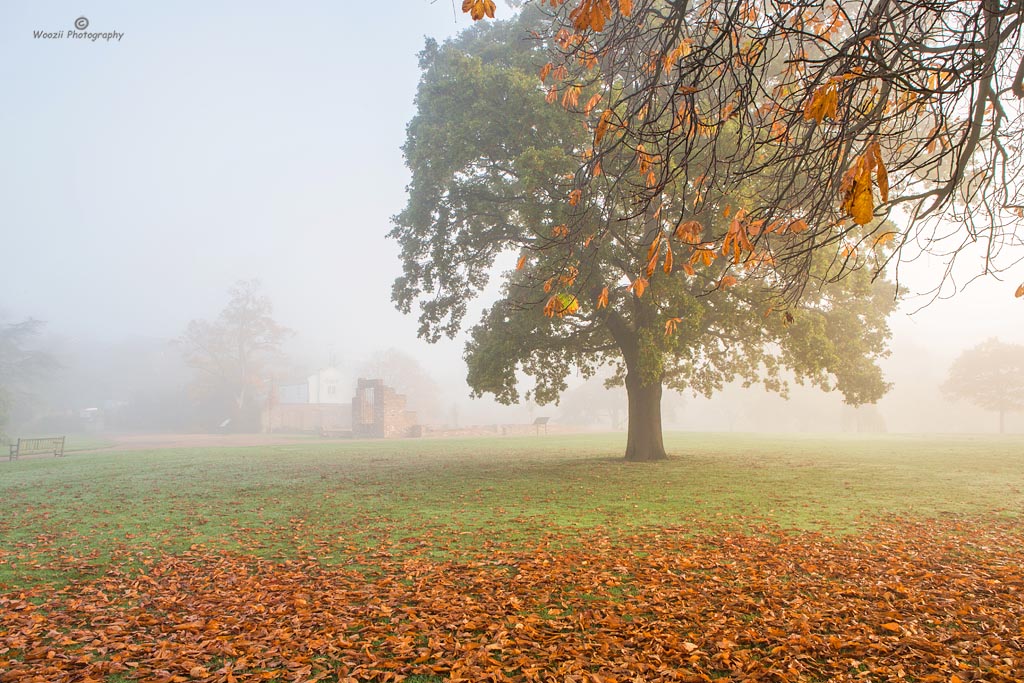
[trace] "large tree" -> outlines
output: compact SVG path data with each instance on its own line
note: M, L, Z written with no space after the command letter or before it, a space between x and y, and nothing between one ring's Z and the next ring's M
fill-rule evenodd
M997 412L999 417L999 433L1005 433L1005 416L1007 412L1024 410L1024 346L1004 343L996 339L990 339L975 347L965 351L956 359L950 368L948 378L942 386L942 392L953 398L965 400L984 409Z
M258 280L238 281L229 291L230 300L215 321L194 320L189 323L183 335L177 341L187 364L197 370L192 389L208 416L218 422L228 417L233 430L251 430L256 428L259 414L256 397L264 390L274 364L280 360L282 344L292 332L274 321L271 301L262 291Z
M772 286L787 303L815 294L818 279L832 280L865 265L880 272L886 263L850 256L849 244L891 239L896 248L888 258L925 251L942 256L947 266L945 284L961 256L975 274L998 272L1020 261L1024 158L1024 1L1011 0L553 0L540 2L551 15L533 34L547 50L549 62L539 72L552 100L576 112L591 136L574 176L575 211L569 223L588 223L594 204L607 210L610 193L623 196L619 216L660 205L666 196L686 198L660 215L671 224L716 209L704 197L731 193L757 177L760 191L743 199L742 209L765 223L800 220L807 228L798 241L762 230L740 258L757 258L757 251L770 252L778 268ZM624 151L644 153L649 171L640 178L625 166L606 163ZM492 0L465 0L462 8L478 19L495 14ZM893 235L879 219L897 208L904 217ZM818 250L835 257L824 272L809 265ZM572 239L605 238L608 228L572 234ZM724 229L707 237L720 243L727 237ZM595 98L575 96L588 88Z
M423 74L404 152L412 174L407 208L395 218L391 236L401 244L404 274L395 281L393 299L407 313L418 303L421 336L433 340L458 333L471 300L482 290L501 255L518 257L517 267L506 274L501 298L484 313L467 346L468 380L474 394L492 393L505 404L518 401L521 375L534 378L525 398L545 403L557 400L573 368L588 377L604 364L613 366L628 395L627 460L650 460L664 458L660 406L663 386L710 395L735 379L785 392L786 369L798 381L841 390L852 405L876 401L887 388L875 361L885 353L889 332L884 320L894 305L895 287L860 268L838 285L823 286L800 307L776 313L768 290L779 276L768 254L751 249L748 236L759 230L776 230L796 240L807 227L794 222L780 227L756 221L734 202L741 194L756 195L764 179L756 176L728 195L712 194L703 200L712 206L699 222L676 195L664 194L659 203L628 215L627 197L610 193L602 196L603 208L591 210L588 222L577 220L574 204L564 200L591 135L570 111L548 105L534 75L539 46L521 37L537 27L538 15L528 8L515 21L478 26L442 47L430 41L421 56ZM642 177L651 163L635 152L606 161ZM679 210L685 219L667 231L659 220L660 210ZM820 277L829 269L830 260L815 253L807 267ZM873 257L884 255L885 245L876 241L866 247ZM717 230L729 236L723 245L706 239ZM752 250L758 258L741 257Z

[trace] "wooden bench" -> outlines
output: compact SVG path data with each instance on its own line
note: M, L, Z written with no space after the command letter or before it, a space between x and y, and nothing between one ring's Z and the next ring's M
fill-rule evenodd
M37 438L23 439L19 438L16 443L10 444L10 460L16 459L21 455L26 455L46 453L53 453L54 457L59 457L63 456L64 450L65 436L55 437Z

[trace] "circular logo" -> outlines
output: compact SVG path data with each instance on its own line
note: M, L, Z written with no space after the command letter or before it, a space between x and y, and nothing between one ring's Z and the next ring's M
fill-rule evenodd
M74 22L74 25L77 30L83 31L89 27L89 21L85 16L77 18Z

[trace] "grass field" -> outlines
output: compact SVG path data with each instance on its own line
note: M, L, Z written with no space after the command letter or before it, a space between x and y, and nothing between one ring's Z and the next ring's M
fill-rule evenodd
M22 460L0 466L0 497L6 504L0 523L0 590L102 573L116 551L178 552L196 544L247 551L268 558L314 555L329 562L345 559L352 550L402 545L402 539L432 534L446 541L440 553L488 539L527 540L548 529L602 529L610 533L628 533L643 527L752 527L766 523L784 529L818 529L845 532L895 516L1018 516L1024 508L1024 439L882 437L824 438L669 434L668 447L675 457L661 464L625 464L620 461L621 437L613 435L538 438L354 442L347 444L84 454L60 459ZM62 557L69 571L36 569ZM453 534L465 543L451 544Z
M250 575L283 571L274 579L306 596L306 581L358 588L363 583L393 587L396 575L407 583L411 566L429 576L461 576L463 585L444 599L452 600L475 581L495 581L495 570L520 576L536 557L571 558L589 567L618 561L600 585L576 574L556 591L548 588L534 613L542 618L541 626L584 613L580 604L619 605L642 592L646 582L621 578L681 555L718 562L739 547L770 565L786 558L780 547L809 558L830 548L818 561L827 566L839 551L852 555L910 538L940 554L919 561L942 567L954 557L975 553L979 567L1002 567L1019 551L1024 532L1024 438L844 437L669 434L666 444L673 458L658 464L626 464L619 459L624 438L614 435L531 438L356 442L248 448L92 453L0 464L0 594L52 619L50 634L81 628L67 601L107 582L121 587L120 609L138 609L138 578L174 571L184 561L190 577L216 571ZM331 680L387 680L412 674L421 680L458 679L458 662L480 668L478 660L433 655L428 641L414 642L417 657L398 657L396 668L344 665L327 657L284 674L264 662L261 673L227 664L225 655L189 659L166 669L134 669L109 654L69 667L80 676L45 680L102 680L181 678L315 680L318 671ZM726 677L753 670L752 660L716 659L697 635L690 634L682 653L707 655L707 663L692 662L693 676ZM5 662L21 677L36 672L30 650L0 623L0 682ZM575 676L539 662L537 669L498 657L510 681ZM898 546L882 572L915 566L914 547ZM580 669L602 679L621 680L622 670L606 665ZM834 669L805 663L793 669L805 681ZM782 582L787 591L814 591L788 569ZM1023 620L1001 648L1022 647ZM747 577L741 563L733 567L744 586L767 579ZM648 602L635 619L652 619L660 613ZM896 617L889 617L880 636L895 636ZM370 649L396 650L382 634ZM421 600L422 590L403 597L407 605ZM845 667L852 680L870 670ZM989 568L973 578L993 581ZM459 603L464 613L476 614L476 607ZM723 551L722 538L740 539ZM203 593L193 586L182 601Z

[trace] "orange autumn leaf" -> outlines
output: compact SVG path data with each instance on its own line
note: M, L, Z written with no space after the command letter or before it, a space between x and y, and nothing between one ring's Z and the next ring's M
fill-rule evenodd
M604 308L608 306L608 302L609 290L606 285L601 292L597 300L597 308L599 309Z
M520 258L517 263L516 270L522 270L525 266L528 257L524 254Z
M580 86L576 85L570 85L564 92L561 104L566 109L577 106L579 97L582 90Z
M874 238L873 242L874 246L883 246L888 243L893 242L897 233L892 231L888 231L881 234Z
M655 258L659 249L662 237L662 234L659 232L652 241L648 248L646 258L648 262Z
M629 291L633 292L638 297L642 297L648 285L648 280L643 277L638 277L630 284Z
M695 265L702 264L709 267L716 257L716 253L711 248L698 247L700 248L695 249L689 260L690 264Z
M611 117L613 113L611 109L605 109L602 113L597 125L595 133L595 146L600 144L608 129L610 124Z
M864 153L857 157L844 175L840 187L842 199L841 208L849 214L857 224L864 225L873 220L875 207L872 182L872 175L878 185L880 198L883 203L888 201L889 195L888 175L881 157L880 144L876 141L868 145Z
M830 83L815 90L805 105L804 112L804 119L809 120L814 119L819 125L826 117L833 118L836 116L838 105L838 92L835 83Z
M1015 298L1019 298L1024 297L1024 283L1022 283L1016 290L1015 294Z
M570 193L569 198L569 204L572 206L577 206L579 203L582 196L582 189L575 189Z
M749 253L755 250L747 235L751 227L743 221L746 214L745 209L740 209L736 213L723 240L721 251L722 256L732 256L734 264L739 264L745 252Z
M569 13L569 19L577 31L591 30L597 32L603 31L606 23L611 17L613 12L610 0L579 0L579 4Z
M645 270L647 278L653 277L654 272L657 268L657 262L659 254L655 253L653 257L649 260L646 266Z
M473 20L480 20L485 17L494 19L496 6L493 0L463 0L462 7L462 12L470 14Z
M564 293L560 293L552 296L545 305L543 313L547 317L557 317L561 318L574 313L578 311L578 301L576 297L570 294Z
M566 287L571 287L574 285L579 273L578 269L574 266L570 266L565 273L561 274L558 279L560 284Z
M871 166L868 158L862 155L846 173L843 178L841 185L842 200L841 208L853 218L854 222L860 225L865 225L873 219L874 211L874 201L872 195Z
M683 320L678 317L674 317L668 319L665 324L665 336L669 336L675 333L677 329L678 324Z
M680 224L676 229L674 233L677 239L689 244L695 244L700 243L704 228L700 222L694 220L690 220Z
M884 165L881 154L880 144L876 141L869 146L869 151L874 162L876 181L879 190L879 194L882 202L888 202L889 198L889 183L887 170Z

